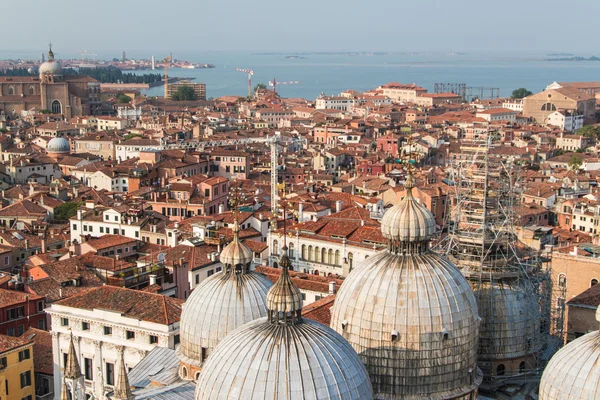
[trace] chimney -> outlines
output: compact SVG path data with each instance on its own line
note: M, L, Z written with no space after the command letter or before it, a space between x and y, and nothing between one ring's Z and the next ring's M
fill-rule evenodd
M219 215L220 214L224 213L224 204L220 204L218 208Z
M29 248L29 240L27 239L26 238L24 242L25 246L25 249L28 250Z
M303 211L303 204L301 201L298 205L298 222L303 222L304 218Z
M341 212L342 208L342 202L341 200L337 200L335 203L335 205L336 213L337 213Z
M329 294L331 295L336 294L336 283L335 281L331 281L330 283L329 281Z
M154 285L157 284L157 275L149 275L149 283L150 285Z
M217 253L216 252L212 252L210 255L210 258L212 262L216 262L216 257Z
M47 245L46 240L44 237L41 241L41 253L46 253L47 249Z

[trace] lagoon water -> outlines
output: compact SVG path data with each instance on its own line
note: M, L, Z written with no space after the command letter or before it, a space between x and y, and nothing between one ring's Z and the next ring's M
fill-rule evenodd
M600 61L544 61L546 54L507 55L475 53L453 55L445 54L411 54L361 55L331 54L301 54L302 59L286 59L285 56L294 54L253 54L246 52L189 52L173 53L174 58L194 62L215 64L215 69L170 69L170 76L195 78L195 82L207 83L207 97L217 97L225 95L236 95L245 96L248 92L246 75L235 70L236 67L254 69L253 83L267 83L275 77L279 81L301 81L299 85L279 85L278 90L283 97L300 97L313 100L322 92L332 96L348 89L364 91L389 82L415 83L433 92L435 82L452 83L464 83L472 87L499 87L501 96L509 96L514 89L524 87L534 92L542 90L554 81L600 81ZM39 57L39 53L29 52L22 54L4 50L0 52L0 58ZM129 58L142 57L148 60L152 55L145 52L127 52ZM150 95L163 95L162 86L146 91ZM111 59L117 53L99 54L100 58ZM61 54L57 47L57 57L78 57L74 54ZM165 55L156 53L157 60ZM152 71L136 71L136 73L147 73Z

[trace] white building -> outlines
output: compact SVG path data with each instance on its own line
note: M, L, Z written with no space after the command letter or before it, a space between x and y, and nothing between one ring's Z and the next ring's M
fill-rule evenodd
M115 147L116 151L116 159L121 161L126 159L139 157L140 152L150 150L160 150L164 148L163 144L159 140L133 138L116 145Z
M570 132L574 132L580 129L584 126L585 117L582 113L581 115L564 110L552 112L546 119L546 124L556 126L566 131Z
M509 109L501 108L494 108L476 112L476 116L484 119L489 122L504 121L516 122L516 118L517 112L513 110Z
M85 392L97 398L105 398L105 393L113 390L117 377L117 363L120 351L122 351L126 367L131 369L142 360L148 352L158 346L173 349L179 342L179 322L183 301L156 294L111 286L102 286L56 302L46 310L51 318L51 326L54 367L54 399L59 400L61 389L63 372L66 362L71 335L73 335L75 349L85 382Z
M49 159L33 159L35 158L27 159L22 158L18 160L11 159L11 161L5 168L5 172L10 178L12 184L20 184L27 183L28 180L33 179L38 182L43 183L51 183L54 179L63 177L62 172L56 163Z
M316 109L334 109L342 111L347 111L357 103L356 99L338 96L328 96L320 95L316 100Z
M519 113L523 112L523 100L521 99L511 99L502 103L502 108L518 112Z

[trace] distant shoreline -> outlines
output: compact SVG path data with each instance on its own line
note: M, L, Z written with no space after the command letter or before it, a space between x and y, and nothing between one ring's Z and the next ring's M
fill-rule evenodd
M600 61L600 57L593 56L588 58L579 56L574 56L570 57L554 58L544 59L544 61Z

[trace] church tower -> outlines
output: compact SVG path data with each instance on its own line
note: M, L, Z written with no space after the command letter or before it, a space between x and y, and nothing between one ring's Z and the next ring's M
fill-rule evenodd
M71 396L71 400L86 400L85 391L85 384L84 379L75 350L72 333L71 333L68 355L67 356L67 360L64 372L63 387L62 392L70 391Z

